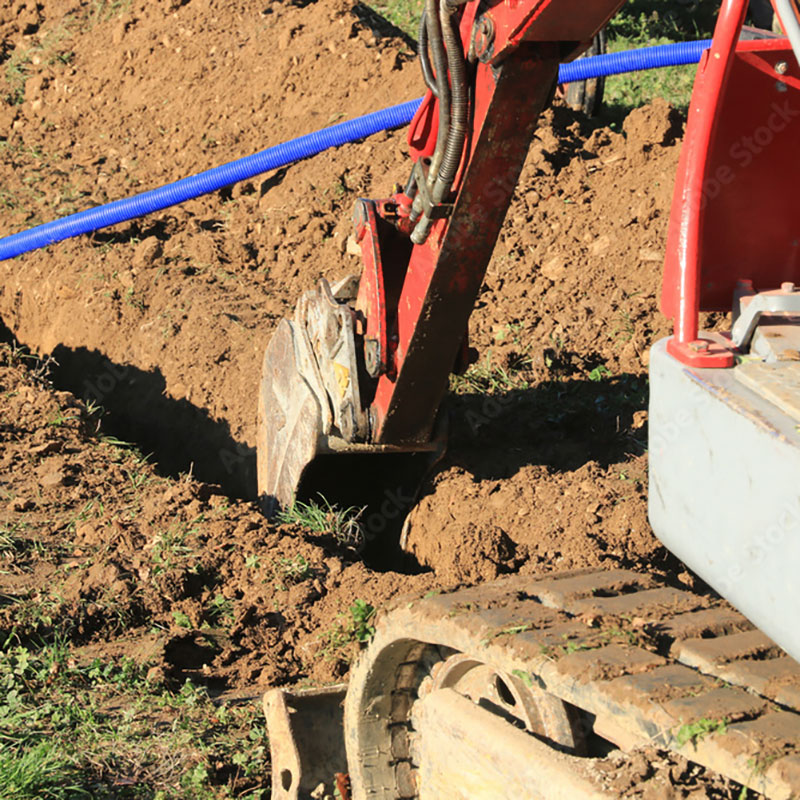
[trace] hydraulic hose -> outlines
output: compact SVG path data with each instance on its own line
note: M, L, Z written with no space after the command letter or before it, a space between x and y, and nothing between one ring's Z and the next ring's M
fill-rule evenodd
M428 47L427 14L427 10L423 9L421 16L418 35L418 51L424 82L433 95L438 98L438 88L433 70L430 63L430 57Z
M447 55L448 69L445 74L449 74L451 90L450 127L444 146L441 160L434 182L430 180L433 176L434 164L430 164L429 185L433 184L431 192L431 199L434 204L439 204L450 190L461 160L466 132L468 97L465 59L458 30L453 17L456 7L448 4L446 0L440 0L439 8L441 29ZM418 222L410 237L413 243L420 244L426 240L432 221L426 212ZM420 199L419 194L415 200L415 204ZM441 140L437 140L437 150L439 144Z
M438 11L437 0L427 0L426 7L426 20L432 53L435 76L438 91L437 96L438 100L439 120L436 146L431 159L428 183L429 188L433 187L435 176L438 171L449 135L451 108L451 93L448 69L447 55L445 51L441 21Z
M0 261L64 240L147 215L218 190L235 183L315 155L327 149L360 140L381 131L408 125L422 101L416 99L314 132L161 187L121 200L73 214L0 239ZM704 50L710 46L710 40L664 45L582 59L561 66L558 80L563 83L633 71L696 63Z
M440 0L440 17L447 55L450 78L452 84L451 117L451 128L433 192L433 202L440 202L451 187L462 158L464 142L466 135L466 127L468 104L466 65L458 30L453 14L456 9L447 5L447 0Z

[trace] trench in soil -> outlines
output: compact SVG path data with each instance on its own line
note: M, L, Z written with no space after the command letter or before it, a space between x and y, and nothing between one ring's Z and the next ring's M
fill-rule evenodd
M53 350L52 380L56 388L70 392L86 402L98 405L104 410L103 427L105 432L133 445L149 457L162 474L174 477L189 473L201 481L218 485L231 497L254 499L256 494L256 473L255 450L232 436L227 421L213 419L205 409L199 408L186 399L176 399L166 394L166 380L159 369L145 371L133 365L117 363L100 351L83 347L71 348L59 343ZM252 401L255 408L255 382Z

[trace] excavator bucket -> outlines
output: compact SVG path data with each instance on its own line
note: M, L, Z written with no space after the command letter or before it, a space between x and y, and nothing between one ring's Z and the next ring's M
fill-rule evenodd
M298 502L313 502L332 509L352 509L359 522L350 528L347 544L359 550L368 549L373 557L388 555L395 560L402 524L415 499L423 478L445 450L442 428L430 443L407 446L369 444L369 417L361 398L369 389L369 377L357 358L353 303L357 281L352 276L331 287L323 279L316 290L301 297L292 320L282 319L265 350L259 394L258 447L258 491L262 509L269 518Z

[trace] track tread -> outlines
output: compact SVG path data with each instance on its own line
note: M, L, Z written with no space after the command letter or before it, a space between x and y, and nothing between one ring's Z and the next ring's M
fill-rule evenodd
M651 742L671 749L774 798L790 797L800 792L800 716L794 694L800 686L800 667L726 603L697 597L685 591L657 585L653 579L623 569L534 578L526 576L426 598L395 608L395 628L386 637L414 635L491 663L511 674L528 673L542 688L626 732L632 741ZM702 720L718 721L720 725L695 742L678 737L683 727ZM774 703L791 698L791 710L782 710ZM753 768L765 759L763 773Z
M713 670L721 665L740 660L757 658L777 658L784 652L761 631L753 630L704 639L691 639L676 643L673 647L674 657L686 664L705 671Z
M605 593L622 594L637 590L649 589L656 586L655 580L650 576L636 573L629 570L616 569L606 571L600 580L596 570L582 571L579 575L569 574L535 581L529 590L536 595L541 603L549 607L568 610L567 605L573 601L594 597L599 592Z
M570 653L558 660L558 671L566 677L571 677L582 683L593 681L608 681L616 677L641 674L659 666L665 665L666 661L663 657L638 647L620 644L608 644L596 649L588 649Z
M670 619L663 620L656 624L656 630L661 634L671 639L679 641L691 638L726 635L738 632L753 630L754 626L738 612L726 606L718 606L680 614Z
M646 621L662 620L665 616L673 616L686 612L698 610L699 599L687 592L669 587L659 587L611 597L593 598L570 602L563 609L573 614L595 613L620 616L624 615L641 617Z
M694 697L686 697L666 702L663 707L666 712L673 717L677 725L689 725L703 719L729 722L733 720L752 717L762 713L769 708L768 700L736 687L721 686Z
M644 673L625 675L610 681L607 687L607 691L612 700L625 701L632 696L646 697L652 702L662 703L667 701L695 695L716 685L715 680L688 667L673 663L667 663Z

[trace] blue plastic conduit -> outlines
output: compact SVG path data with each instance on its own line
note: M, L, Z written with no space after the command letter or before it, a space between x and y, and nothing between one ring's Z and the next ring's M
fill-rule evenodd
M356 141L381 131L403 126L410 122L421 102L417 99L379 111L311 133L173 183L121 200L70 215L0 239L0 261L64 240L147 215L317 154L327 149ZM558 81L564 83L629 72L698 62L703 51L711 45L711 39L670 44L586 58L561 66Z

